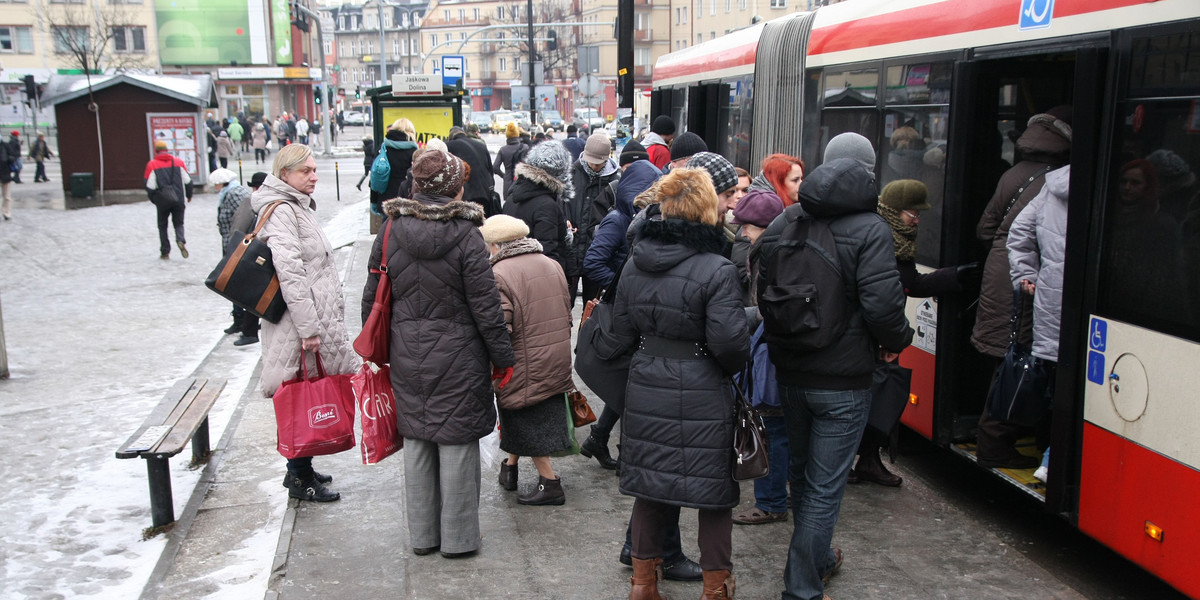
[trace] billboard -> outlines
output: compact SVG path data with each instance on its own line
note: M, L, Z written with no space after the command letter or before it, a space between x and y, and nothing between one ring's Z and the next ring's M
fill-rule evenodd
M417 142L423 146L430 138L439 138L444 139L448 136L450 128L454 126L453 108L447 105L439 106L424 106L387 107L383 109L383 122L384 130L398 118L407 118L413 122L417 136Z
M170 2L157 2L155 11L158 30L157 35L160 59L163 65L191 65L270 64L269 38L271 29L267 25L264 3L260 0L174 0ZM290 25L285 8L285 37L290 41ZM291 64L290 47L286 58L285 64Z

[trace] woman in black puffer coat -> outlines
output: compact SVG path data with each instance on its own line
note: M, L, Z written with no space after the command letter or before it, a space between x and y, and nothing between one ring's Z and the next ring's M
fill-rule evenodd
M699 542L706 597L719 597L733 589L731 553L732 508L739 503L739 487L732 477L734 402L728 376L742 369L749 355L749 335L736 267L720 254L726 241L719 225L717 196L708 173L697 169L679 169L664 177L659 188L662 219L647 221L619 279L613 311L613 348L600 348L602 359L633 351L623 423L620 492L636 497L632 516L634 576L630 598L657 598L656 567L661 563L663 531L674 506L699 508Z

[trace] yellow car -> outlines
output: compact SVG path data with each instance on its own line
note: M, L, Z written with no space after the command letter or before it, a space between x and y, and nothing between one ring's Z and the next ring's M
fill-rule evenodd
M503 110L493 111L491 116L492 120L491 130L496 133L504 133L509 123L515 122L515 115L510 111Z

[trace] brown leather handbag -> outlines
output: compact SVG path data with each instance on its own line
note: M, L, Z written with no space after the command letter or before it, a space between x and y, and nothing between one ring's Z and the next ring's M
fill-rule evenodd
M586 397L578 389L574 389L567 393L571 408L573 423L576 428L595 422L597 418L587 401Z

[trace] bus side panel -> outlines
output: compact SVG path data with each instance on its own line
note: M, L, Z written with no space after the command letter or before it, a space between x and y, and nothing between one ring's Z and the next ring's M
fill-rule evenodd
M1158 576L1190 597L1200 597L1200 571L1194 551L1200 544L1200 513L1197 502L1200 497L1200 472L1090 423L1084 422L1078 526L1082 531ZM1163 529L1162 541L1157 541L1145 534L1146 521Z
M931 440L933 439L934 417L934 391L936 356L918 348L911 346L901 354L900 365L913 370L910 391L910 401L900 419L903 424Z

